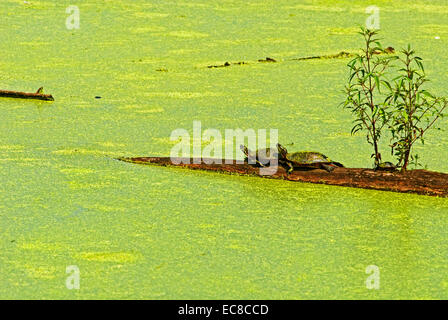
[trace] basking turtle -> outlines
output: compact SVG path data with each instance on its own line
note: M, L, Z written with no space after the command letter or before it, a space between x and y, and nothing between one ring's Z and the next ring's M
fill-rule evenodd
M397 168L393 163L389 162L381 162L373 169L376 171L390 171L392 172L397 170Z
M250 160L252 160L250 164L254 163L261 167L265 167L266 164L271 163L271 160L276 161L280 160L279 159L279 155L277 150L271 148L259 149L254 152L250 150L245 146L240 144L240 148L243 153L244 153L246 157L244 161L249 163Z
M344 167L341 163L333 161L321 153L317 152L307 152L305 151L292 153L288 153L286 148L285 148L279 144L277 144L278 151L280 155L280 158L284 159L282 162L288 167L287 174L290 174L295 168L306 169L323 169L331 173L336 167Z

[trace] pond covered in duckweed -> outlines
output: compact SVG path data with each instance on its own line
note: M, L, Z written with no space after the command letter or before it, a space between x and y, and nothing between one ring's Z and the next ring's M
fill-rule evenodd
M60 1L30 1L3 0L0 27L0 89L33 92L41 86L55 97L55 103L0 99L1 118L0 127L0 298L88 298L211 299L420 298L448 298L447 235L448 199L190 171L181 169L138 166L113 160L121 156L168 156L173 143L169 138L172 131L180 127L191 131L193 120L200 120L204 129L278 128L280 141L296 150L317 150L351 167L371 167L370 150L362 135L350 136L351 116L338 107L347 74L347 58L298 61L294 58L356 51L360 44L356 23L365 23L367 5L380 6L383 45L399 48L411 42L424 59L433 92L446 95L448 23L448 6L445 1L330 1L173 1L92 1L80 3L81 29L67 30L65 24L67 4ZM431 170L448 172L448 134L432 131L424 148L417 147L422 161ZM382 282L379 290L366 290L366 266L378 265ZM81 290L66 289L66 266L79 266ZM206 68L226 63L248 62L221 68ZM268 57L276 59L273 63L257 62ZM440 125L448 130L446 118Z

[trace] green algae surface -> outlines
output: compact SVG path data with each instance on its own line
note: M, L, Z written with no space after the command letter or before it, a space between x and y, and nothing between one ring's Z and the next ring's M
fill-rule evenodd
M203 129L278 128L280 141L290 149L317 150L350 167L371 167L370 150L362 135L350 136L351 116L338 107L347 75L346 58L295 61L302 57L337 55L340 51L356 52L361 43L355 25L365 23L367 5L380 7L383 44L398 49L412 43L424 59L434 93L447 94L448 6L445 1L253 1L127 1L121 0L80 2L80 29L67 30L65 22L70 1L35 1L3 0L0 24L0 89L34 92L41 86L55 97L55 103L7 99L0 100L0 298L49 299L132 299L317 299L356 298L367 299L414 298L419 299L448 298L447 235L448 199L298 183L169 168L134 165L113 160L123 156L168 156L173 143L169 138L173 129L184 128L191 132L193 120L201 120ZM425 148L417 147L422 163L434 171L448 172L448 134L434 130L428 136ZM375 264L380 269L380 289L366 289L366 267ZM67 266L77 266L80 271L80 290L66 288ZM228 62L249 62L224 68L206 68ZM276 63L258 63L267 57L275 58ZM448 124L445 118L440 126L447 131Z

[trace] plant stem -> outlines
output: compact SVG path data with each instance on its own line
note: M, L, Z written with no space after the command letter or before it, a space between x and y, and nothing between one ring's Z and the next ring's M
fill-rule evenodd
M373 115L371 120L372 128L372 140L374 146L375 158L375 166L376 166L380 163L378 148L378 139L376 127L376 120L374 116ZM370 32L367 37L366 46L367 71L369 74L372 72L371 67L371 56L370 47L372 34ZM369 91L368 89L369 97L369 106L371 110L372 116L374 113L375 107L374 103L373 94L372 78L373 77L369 76Z

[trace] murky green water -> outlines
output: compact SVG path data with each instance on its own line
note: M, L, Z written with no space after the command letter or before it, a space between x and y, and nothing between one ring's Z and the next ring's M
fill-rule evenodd
M383 43L398 48L412 42L424 58L434 92L447 94L448 6L445 1L319 1L128 1L120 0L79 2L82 23L79 30L65 29L66 7L76 1L35 1L3 0L0 9L0 87L4 89L32 91L43 85L57 100L53 103L1 99L0 133L0 298L149 298L153 299L194 298L291 299L316 298L448 298L447 229L448 199L276 181L176 169L140 166L117 162L113 157L142 155L169 156L171 131L177 128L192 130L193 120L200 120L204 129L279 128L280 142L295 144L296 149L317 149L349 166L370 166L370 151L362 136L350 137L350 115L338 109L348 60L290 61L291 58L356 50L359 45L356 24L365 22L367 5L380 6ZM429 135L421 160L431 169L448 173L447 132ZM66 289L66 266L77 265L81 273L81 290ZM380 270L380 290L367 290L365 285L367 265L377 265ZM227 62L247 61L248 65L209 70L205 66ZM279 63L256 63L267 56L277 59ZM448 129L445 119L441 126Z

